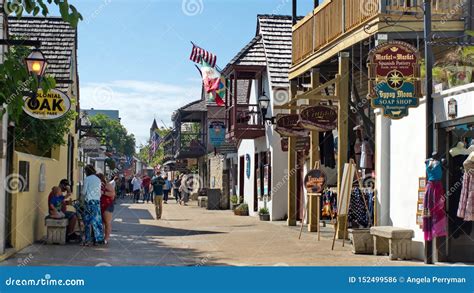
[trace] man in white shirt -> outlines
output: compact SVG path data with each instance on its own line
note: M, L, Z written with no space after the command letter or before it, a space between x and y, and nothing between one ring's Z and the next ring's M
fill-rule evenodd
M139 174L136 174L134 178L133 177L131 184L132 182L133 188L134 198L134 202L138 203L138 202L140 198L140 194L142 182L139 176Z

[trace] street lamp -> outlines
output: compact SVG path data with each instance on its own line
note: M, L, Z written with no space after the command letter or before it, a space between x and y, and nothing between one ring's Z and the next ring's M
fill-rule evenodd
M34 74L40 78L42 78L43 77L47 67L48 63L44 55L41 50L37 49L34 49L25 60L27 67L28 71L30 74Z
M268 98L265 94L265 92L263 92L261 96L258 99L258 104L263 121L268 121L272 124L275 124L275 117L267 118L268 109L270 105L270 98Z

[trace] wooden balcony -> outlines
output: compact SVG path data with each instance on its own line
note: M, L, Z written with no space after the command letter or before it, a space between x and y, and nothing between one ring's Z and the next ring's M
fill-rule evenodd
M423 22L421 5L423 4L423 0L328 0L315 9L293 27L293 68L313 58L316 53L329 50L337 45L348 47L378 32L397 31L423 31ZM432 0L433 27L434 31L463 29L462 15L463 13L462 4L465 0ZM393 23L399 21L402 25L390 27L382 20L389 17ZM440 25L435 25L437 20ZM294 77L290 72L290 78Z
M177 159L187 159L198 158L207 154L207 137L205 133L182 132L178 133L175 145L176 152L175 157Z
M258 105L254 104L239 104L228 107L226 110L227 120L227 130L226 135L228 139L233 140L250 139L254 139L265 135L265 125L261 118Z

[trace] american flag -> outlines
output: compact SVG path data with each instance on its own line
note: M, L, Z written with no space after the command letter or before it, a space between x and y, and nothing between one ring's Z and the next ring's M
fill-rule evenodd
M217 60L217 56L193 44L192 54L191 52L190 60L196 63L201 63L201 61L204 61L210 65L211 67L215 67L216 65Z
M159 146L161 142L161 138L159 134L156 132L154 132L151 139L151 142L150 153L153 155L151 156L155 155L156 151L157 151Z

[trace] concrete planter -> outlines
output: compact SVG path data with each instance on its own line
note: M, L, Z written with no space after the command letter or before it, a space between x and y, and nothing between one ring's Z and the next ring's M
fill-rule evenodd
M260 221L270 221L270 215L268 214L261 214L259 215Z
M352 252L355 254L373 254L373 245L374 247L373 239L372 235L370 233L370 229L366 228L368 229L350 229L348 230L349 234L349 239L351 240L352 244Z
M248 210L242 210L234 209L234 215L239 216L249 216L249 214Z

